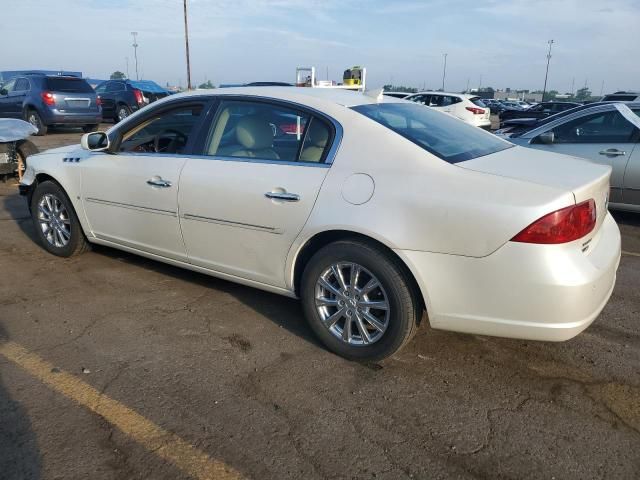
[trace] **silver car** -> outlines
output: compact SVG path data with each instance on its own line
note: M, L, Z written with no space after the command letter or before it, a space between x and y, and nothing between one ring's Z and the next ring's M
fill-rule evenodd
M640 103L611 103L584 109L557 119L542 126L507 138L511 142L522 146L585 158L592 162L612 166L610 201L611 208L640 212Z

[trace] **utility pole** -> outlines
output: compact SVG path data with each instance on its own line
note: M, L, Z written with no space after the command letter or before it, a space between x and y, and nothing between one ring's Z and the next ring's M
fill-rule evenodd
M190 90L192 89L191 81L190 60L189 45L188 30L187 7L187 0L183 0L184 12L185 39L186 60L187 72L187 89Z
M604 81L603 79L601 86L600 94L601 98L603 96L604 86Z
M137 80L139 80L138 69L137 46L138 48L137 38L138 32L130 32L133 37L133 43L135 63L136 79Z
M544 102L546 92L548 75L549 67L551 56L551 52L553 42L554 44L554 39L548 41L549 47L548 53L547 56L547 63L543 91L542 98L542 102Z
M129 79L130 78L129 73L129 60L128 56L125 57L126 65L126 71L127 79Z
M443 56L444 60L443 69L442 88L442 91L446 90L445 89L445 80L446 74L447 58L448 54L444 52Z
M575 88L575 77L572 78L571 89L571 96L574 97L575 95L574 86Z

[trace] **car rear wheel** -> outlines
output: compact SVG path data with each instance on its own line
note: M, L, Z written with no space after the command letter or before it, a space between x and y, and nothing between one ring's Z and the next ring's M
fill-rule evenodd
M97 124L89 124L91 125L86 125L82 127L82 129L84 133L88 133L93 132L97 130L99 125Z
M131 113L131 111L127 105L118 105L116 110L116 114L115 119L116 123L122 121L128 117Z
M348 359L367 361L381 360L392 355L404 346L413 336L422 313L421 305L408 273L399 260L381 248L364 242L346 240L332 243L319 250L306 265L301 281L301 294L304 312L311 327L320 340L332 351Z
M41 117L37 111L33 109L29 109L26 114L26 120L33 125L37 129L36 136L41 136L46 135L48 128L43 122Z
M79 254L89 249L89 245L85 237L72 205L65 193L59 185L51 181L45 181L37 185L31 201L31 213L36 233L43 247L52 254L63 257L68 257Z

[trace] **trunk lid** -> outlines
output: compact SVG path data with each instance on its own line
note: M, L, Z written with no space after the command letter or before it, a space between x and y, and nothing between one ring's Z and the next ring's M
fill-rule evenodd
M493 154L463 162L457 163L456 166L479 172L505 177L558 188L572 192L576 204L591 199L596 202L597 224L589 238L597 231L604 220L608 207L611 167L590 162L584 159L521 147L514 147Z

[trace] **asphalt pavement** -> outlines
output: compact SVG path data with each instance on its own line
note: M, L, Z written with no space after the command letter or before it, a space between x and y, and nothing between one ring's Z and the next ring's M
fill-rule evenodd
M565 343L523 341L441 332L423 324L409 347L385 362L372 364L351 363L326 351L312 336L296 301L173 267L101 246L79 257L63 259L49 255L37 243L25 203L11 182L0 185L0 479L179 479L183 478L312 479L405 479L474 478L637 479L640 471L640 215L616 214L623 236L623 255L613 296L596 322L581 335ZM65 131L34 139L43 149L79 141L79 132Z

